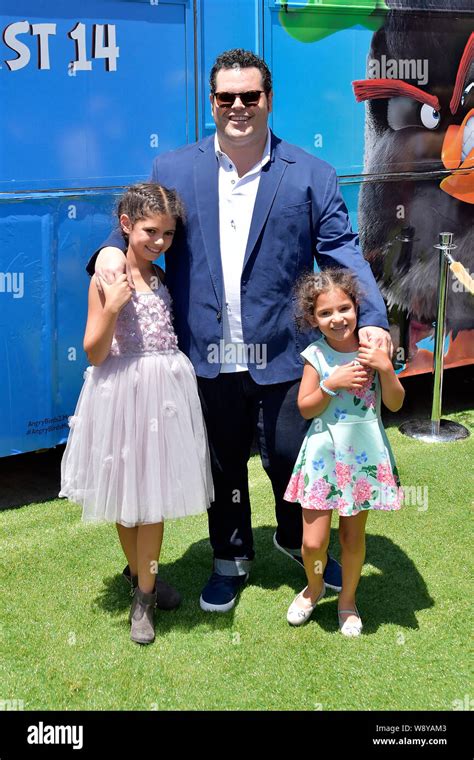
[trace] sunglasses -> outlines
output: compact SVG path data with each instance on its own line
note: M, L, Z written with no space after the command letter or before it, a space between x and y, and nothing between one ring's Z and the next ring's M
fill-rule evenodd
M213 94L219 107L233 107L236 98L239 97L242 103L245 107L257 105L260 99L260 95L265 91L254 90L250 91L237 93L223 92L217 92Z

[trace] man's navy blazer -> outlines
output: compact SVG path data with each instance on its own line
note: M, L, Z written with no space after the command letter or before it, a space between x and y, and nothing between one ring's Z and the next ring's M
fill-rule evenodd
M249 364L250 375L258 384L270 384L297 379L302 375L303 361L299 353L320 334L313 331L301 332L296 326L294 286L300 274L314 269L314 256L320 269L336 266L346 267L355 272L364 294L359 309L359 327L372 325L388 329L386 308L368 264L361 254L357 235L352 231L346 207L339 191L335 170L328 164L271 134L271 160L263 167L253 213L241 277L241 310L244 343L254 348L256 359L265 355L254 347L266 345L266 364ZM219 233L218 163L212 136L198 142L159 156L154 161L151 180L177 190L184 201L187 216L185 227L179 231L166 257L166 283L173 299L174 321L180 347L190 358L198 376L212 378L220 372L220 364L207 361L223 337L223 279L220 254ZM125 248L123 237L118 229L102 244ZM88 264L89 273L93 272L94 256Z

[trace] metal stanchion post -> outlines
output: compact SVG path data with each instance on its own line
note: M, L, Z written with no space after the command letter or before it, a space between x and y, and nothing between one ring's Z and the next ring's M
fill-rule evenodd
M440 251L439 282L437 314L435 333L435 343L433 357L433 365L434 379L431 421L425 420L411 420L399 426L400 432L411 437L428 442L447 442L468 437L470 434L467 428L460 424L449 420L441 419L444 352L446 326L445 322L448 279L448 264L452 259L450 251L456 248L453 242L453 234L449 232L444 232L439 234L439 243L434 247Z

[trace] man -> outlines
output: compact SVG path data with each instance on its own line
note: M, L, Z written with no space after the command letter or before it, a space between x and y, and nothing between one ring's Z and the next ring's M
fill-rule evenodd
M155 158L151 180L178 189L187 208L187 224L166 259L166 278L174 303L175 325L181 350L187 353L195 367L210 443L216 499L208 512L210 539L214 554L214 570L199 599L202 610L225 612L233 607L240 589L246 581L254 558L247 467L253 437L256 432L262 462L272 484L276 508L277 530L274 536L275 546L301 564L302 511L282 498L308 424L298 413L296 399L303 366L299 353L317 336L298 332L294 317L293 287L300 273L313 268L315 255L321 268L340 265L354 270L366 294L360 308L360 338L391 347L386 311L370 269L361 254L338 189L335 170L327 164L278 138L267 127L273 99L271 73L262 58L238 48L219 55L210 74L210 100L217 135ZM121 234L113 233L96 261L96 271L109 282L126 268ZM324 570L325 584L341 590L340 566L330 557ZM87 270L93 273L93 259Z

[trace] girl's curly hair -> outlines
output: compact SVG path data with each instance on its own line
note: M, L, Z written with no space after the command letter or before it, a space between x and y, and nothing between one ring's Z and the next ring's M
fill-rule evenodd
M353 302L355 306L359 304L362 292L355 275L347 269L339 268L329 268L322 271L314 272L307 272L300 277L295 286L296 306L296 318L298 325L301 329L314 328L314 312L317 298L320 294L328 292L336 288L342 290Z

